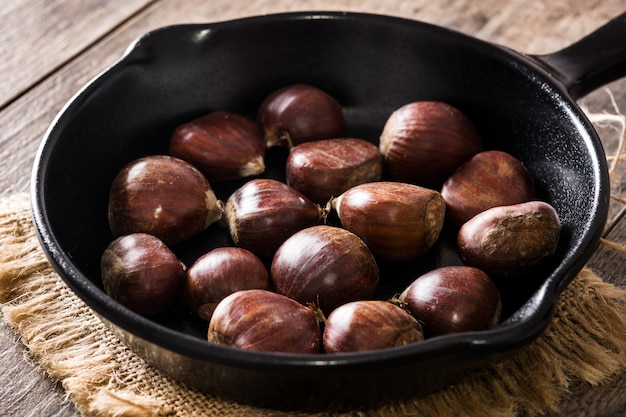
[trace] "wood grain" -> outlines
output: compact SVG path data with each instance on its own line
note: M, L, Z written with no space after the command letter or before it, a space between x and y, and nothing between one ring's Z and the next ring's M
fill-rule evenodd
M73 417L79 415L72 403L66 401L62 388L49 379L44 370L36 366L29 357L26 349L15 338L15 333L4 323L0 323L0 361L3 365L3 373L2 377L3 388L0 394L0 416L62 416Z
M146 0L126 0L122 2L111 0L92 2L77 1L63 2L39 0L5 1L0 3L0 19L4 25L0 37L0 95L0 108L28 90L31 86L48 76L70 59L77 55L126 19L150 2Z
M453 29L530 54L548 53L567 46L626 9L626 0L562 0L542 1L512 0L505 2L497 0L422 0L389 2L384 0L310 0L299 2L284 0L214 0L210 2L197 0L169 0L153 1L139 0L84 2L66 2L55 0L21 0L0 2L0 13L4 30L0 37L0 120L0 162L2 169L0 180L0 196L28 190L31 168L36 150L46 130L66 102L87 82L118 59L133 40L152 29L172 24L210 22L261 14L302 10L334 10L378 13L415 19ZM6 367L0 378L5 388L0 393L0 415L35 416L79 416L70 403L64 402L63 391L34 364L7 325L0 325L0 360ZM626 255L601 246L592 263L607 279L624 284L622 271L626 269ZM626 398L616 396L610 387L578 387L585 396L575 392L567 401L575 401L579 397L598 401L613 393L606 415L623 408ZM609 97L603 89L583 99L593 112L609 108ZM626 84L622 81L610 85L619 107L626 109ZM609 126L599 131L608 150L616 148L615 128ZM623 242L626 238L626 222L619 221L607 237ZM623 170L616 172L616 192L621 190ZM616 203L612 209L612 218L617 216L623 204ZM578 415L587 415L581 405Z

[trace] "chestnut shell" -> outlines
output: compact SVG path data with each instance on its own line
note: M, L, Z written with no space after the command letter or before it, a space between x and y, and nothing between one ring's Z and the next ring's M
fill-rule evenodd
M176 301L185 275L185 267L171 250L159 239L149 234L141 233L136 233L122 236L112 241L103 252L100 264L102 281L105 290L109 296L132 311L145 316L150 316L167 311Z
M262 132L256 123L243 116L231 112L221 111L215 111L179 126L175 130L169 142L169 155L188 161L202 172L210 182L218 182L239 179L263 173L265 169L264 161L265 151L265 143Z
M441 193L447 205L446 217L454 225L458 227L479 213L493 207L517 204L537 199L537 195L533 178L522 162L510 154L499 150L489 150L477 154L458 168L446 181L442 186Z
M332 202L341 222L342 226L359 236L367 245L377 259L388 261L406 261L414 259L426 253L436 242L443 227L445 216L445 202L438 191L411 184L385 181L362 184L351 188Z
M424 339L424 335L421 324L404 309L388 301L376 300L364 300L344 304L333 310L326 320L323 335L323 345L326 353L355 352L389 348L418 342Z
M286 180L288 184L318 204L324 205L333 197L338 196L350 188L359 184L380 180L382 173L382 156L375 145L362 139L352 138L337 138L303 143L292 148L287 159L286 168Z
M110 188L108 207L108 219L112 233L116 237L132 233L148 233L160 238L166 245L173 245L194 236L222 217L223 213L222 203L216 197L208 181L197 169L187 162L177 158L165 155L153 155L137 159L124 166L115 177Z
M218 247L202 255L188 268L183 287L183 296L186 305L192 313L205 320L209 320L217 304L225 297L237 291L247 289L269 289L270 285L269 273L263 262L251 252L242 248L232 247Z
M257 119L264 132L267 146L283 146L292 147L305 142L326 139L345 137L347 128L345 116L342 107L336 99L326 92L315 86L304 84L292 84L279 89L267 96L260 106Z
M262 351L290 353L317 353L321 351L321 332L316 312L311 308L304 306L285 296L269 291L257 289L236 291L222 300L217 306L209 324L207 337L210 342L229 345L243 349Z
M473 217L460 228L457 237L457 247L462 259L465 263L482 269L493 277L515 277L522 276L529 268L538 264L545 260L555 252L560 236L561 224L556 210L549 204L540 200L506 206L500 206L489 209Z
M338 306L344 303L373 297L378 287L380 272L373 256L363 241L354 234L342 228L324 225L317 225L300 231L294 234L279 247L272 261L270 273L273 286L277 292L305 304L314 302L326 315Z
M394 180L429 186L440 184L465 161L483 149L482 141L476 128L471 120L459 109L441 101L418 101L404 105L393 112L386 122L380 137L379 148L385 159L385 166Z
M318 224L323 214L320 207L291 187L284 183L271 179L254 179L247 182L231 194L226 203L224 215L227 221L231 237L235 244L252 252L262 258L271 258L282 243L290 236L299 230Z
M484 272L477 268L468 266L449 266L437 268L422 275L410 284L400 297L410 311L422 324L426 337L430 337L461 332L486 330L495 327L498 323L502 307L498 288L491 278Z

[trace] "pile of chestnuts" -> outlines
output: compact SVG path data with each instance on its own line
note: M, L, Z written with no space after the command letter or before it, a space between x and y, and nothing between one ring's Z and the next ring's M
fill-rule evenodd
M502 305L498 282L523 279L524 272L548 259L556 250L561 226L555 209L539 199L530 173L516 157L498 150L486 150L472 121L457 108L440 101L419 101L406 104L392 113L381 131L378 145L363 139L346 136L347 124L343 109L334 97L314 86L295 83L272 93L260 104L256 121L221 109L178 126L171 135L168 155L148 155L130 162L118 172L109 190L108 221L114 238L101 257L102 286L111 297L134 312L147 317L165 313L180 300L191 315L206 324L207 341L245 349L297 353L331 353L365 351L405 345L446 334L490 329L500 324ZM380 281L393 278L381 274L379 263L412 262L430 251L439 239L445 223L456 231L456 247L463 264L442 266L415 277L412 283L387 299L376 299ZM175 254L176 246L219 222L227 232L230 245L207 249L190 265L184 265ZM267 150L285 148L284 181L264 176ZM230 181L241 181L233 193L217 197L212 185Z

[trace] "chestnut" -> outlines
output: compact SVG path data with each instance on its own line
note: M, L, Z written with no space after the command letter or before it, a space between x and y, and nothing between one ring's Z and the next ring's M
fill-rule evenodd
M275 352L309 354L319 353L321 349L321 332L317 314L314 309L303 305L287 297L270 291L257 289L238 291L229 295L218 304L209 323L207 338L212 343L222 344L249 350Z
M209 321L217 303L228 295L239 290L250 289L269 289L270 285L269 273L263 262L252 253L244 249L235 247L218 247L204 254L193 263L187 271L186 278L183 285L183 297L186 305L191 312L202 319Z
M195 119L176 128L169 142L169 155L188 161L201 171L211 183L239 179L263 173L265 169L264 161L265 151L265 143L262 132L256 123L240 115L224 111L216 111Z
M379 281L379 269L370 251L362 240L347 230L337 227L325 225L317 225L300 231L288 238L278 249L272 261L270 272L271 279L276 292L289 297L303 304L315 303L323 313L328 313L338 306L347 302L370 298L376 293Z
M164 243L153 235L142 233L135 233L119 237L111 242L101 256L101 276L105 292L122 305L143 316L151 316L168 310L177 299L185 275L185 267Z
M537 199L533 178L522 162L509 153L497 150L482 151L475 155L456 170L444 183L441 192L447 206L446 216L450 223L458 227L479 213L493 207L517 204Z
M259 108L257 120L264 133L267 147L278 146L286 146L290 148L304 142L326 139L345 137L346 133L346 121L342 107L334 97L317 87L305 84L293 84L279 89L267 96Z
M238 246L251 251L256 255L262 258L271 258L279 246L290 236L297 231L319 223L325 214L324 209L317 205L287 184L271 179L254 179L247 182L233 193L226 202L224 215L227 222L232 240Z
M411 184L385 181L357 185L330 202L336 211L342 226L359 236L367 245L377 259L388 261L405 261L414 259L426 253L436 242L443 227L445 216L445 202L440 193L434 190Z
M325 353L354 352L367 351L401 346L418 342L424 339L424 335L421 324L409 313L399 306L387 301L377 300L364 300L343 304L332 311L326 320L322 339Z
M382 157L376 145L361 139L351 138L339 138L302 143L292 148L286 163L286 183L299 191L317 204L324 205L333 197L338 196L353 186L368 182L378 181L382 173Z
M560 220L556 211L550 204L540 201L534 201L507 206L494 207L478 214L463 225L459 230L457 237L457 246L461 257L466 264L478 267L494 277L515 277L519 276L532 266L537 264L551 256L556 249L560 235Z
M451 105L440 101L416 101L405 105L394 111L387 120L380 137L379 148L385 159L385 166L394 180L428 186L439 185L464 162L483 149L481 139L473 123L462 111Z
M160 238L166 245L174 245L199 233L223 216L223 204L217 198L206 178L194 167L186 161L166 155L153 155L137 159L124 166L113 180L110 191L108 206L108 219L112 233L116 237L132 233L148 233Z
M413 316L421 323L426 337L430 337L460 332L487 330L493 328L498 324L502 307L498 288L490 277L483 271L477 268L468 266L448 266L438 268L422 275L410 284L399 297L405 304Z

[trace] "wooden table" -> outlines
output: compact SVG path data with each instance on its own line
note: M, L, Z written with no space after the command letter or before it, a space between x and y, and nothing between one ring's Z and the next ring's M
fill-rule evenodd
M299 2L284 0L153 0L96 1L78 0L14 0L0 2L0 18L3 24L0 34L0 176L0 196L28 190L31 168L36 150L45 131L57 113L80 87L119 58L129 43L146 32L165 25L184 23L211 22L267 13L302 10L335 10L370 12L411 18L447 27L524 52L536 54L552 52L570 44L626 9L626 0L512 0L505 2L498 0L397 1L377 0L308 0ZM20 416L78 416L71 404L64 402L64 392L32 361L12 330L5 324L0 324L0 360L2 364L0 402L0 414ZM582 416L590 402L608 402L610 410L623 410L626 404L626 392L622 395L610 394L626 382L618 378L612 386L593 388L581 384L567 401L579 401ZM623 286L626 254L601 244L590 264L606 280ZM622 80L590 94L580 102L592 112L613 111L608 90L619 107L626 109L626 83ZM623 217L623 202L615 200L611 209L606 239L626 243L626 221ZM609 156L615 152L618 136L614 126L597 127ZM618 164L613 180L615 193L621 192L624 169Z

